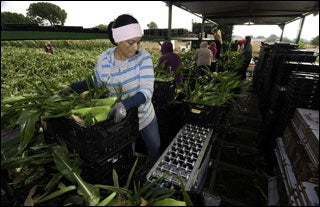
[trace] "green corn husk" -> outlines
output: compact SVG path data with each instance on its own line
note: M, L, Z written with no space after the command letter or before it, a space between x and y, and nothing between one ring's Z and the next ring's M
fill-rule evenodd
M99 99L95 99L94 102L95 102L95 106L113 106L113 105L116 101L118 98L116 97L109 97L107 98Z
M111 109L111 106L98 106L96 107L89 107L71 110L71 112L73 115L77 115L81 117L80 118L84 119L84 121L85 125L89 125L94 124L98 122L106 120Z
M109 98L99 99L95 99L94 102L94 106L92 107L87 107L79 108L71 110L71 114L79 116L82 119L84 120L84 124L87 125L95 124L95 123L106 120L108 116L111 109L118 99L118 97L107 97Z

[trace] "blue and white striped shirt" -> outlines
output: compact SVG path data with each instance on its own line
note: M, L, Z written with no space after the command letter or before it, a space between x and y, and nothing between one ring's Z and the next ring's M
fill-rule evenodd
M118 96L118 95L122 87L122 100L123 100L134 95L138 92L142 92L146 98L146 102L138 107L139 126L139 130L145 128L153 119L155 115L154 108L151 101L153 93L154 87L154 70L152 60L150 54L145 50L141 48L139 49L139 53L131 58L129 58L125 61L119 61L115 59L114 54L116 47L110 48L101 54L95 67L95 74L97 78L98 84L101 87L105 82L108 88L111 93L111 96Z

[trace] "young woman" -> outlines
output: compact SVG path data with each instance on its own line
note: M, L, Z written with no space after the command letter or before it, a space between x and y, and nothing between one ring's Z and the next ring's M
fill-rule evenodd
M114 118L114 122L119 122L126 117L126 112L133 107L138 107L139 129L141 136L146 145L149 158L154 164L160 156L160 138L157 120L153 105L151 101L154 88L154 70L150 54L145 50L139 47L142 35L142 30L137 20L133 17L124 13L118 17L108 25L108 35L110 40L115 46L104 51L100 56L94 70L99 86L102 86L105 82L112 96L118 96L119 91L122 91L122 100L116 104L110 112L109 116ZM78 92L78 93L88 88L85 80L80 82L73 83L61 92L65 93L71 90Z

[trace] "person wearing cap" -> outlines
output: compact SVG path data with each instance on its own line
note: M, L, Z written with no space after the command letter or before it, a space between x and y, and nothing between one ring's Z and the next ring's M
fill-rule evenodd
M128 110L134 107L138 107L139 127L139 131L142 139L146 144L149 160L154 164L160 156L160 137L157 119L153 105L151 101L154 89L154 70L151 56L147 51L139 47L142 36L142 30L137 20L131 15L124 14L119 16L113 21L109 23L107 30L110 41L116 47L109 48L101 54L94 69L95 76L100 87L105 83L112 96L118 96L121 90L122 94L121 101L115 104L109 114L109 118L112 118L116 124L125 118ZM78 93L88 89L86 80L73 83L61 91L62 94L70 93L72 90Z
M163 42L161 46L161 52L162 54L158 61L158 66L165 62L164 69L164 70L169 72L174 71L182 64L182 60L180 56L177 54L173 52L173 44L168 40L167 40ZM177 83L182 83L183 81L183 76L182 71L179 71L175 79Z

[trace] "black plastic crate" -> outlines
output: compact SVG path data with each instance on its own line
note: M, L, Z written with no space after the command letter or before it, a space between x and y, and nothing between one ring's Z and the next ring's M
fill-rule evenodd
M280 109L283 104L286 97L287 91L286 87L284 87L280 85L276 85L271 93L271 100L269 108L270 109L276 112L279 112Z
M293 43L282 42L278 42L272 45L270 45L272 49L277 50L284 50L297 49L298 47L298 45Z
M94 184L113 185L113 176L112 172L114 168L117 173L119 184L119 186L124 186L127 179L130 171L133 166L134 162L134 156L132 146L131 144L127 145L112 156L107 159L103 164L96 164L92 163L84 162L81 167L82 169L81 176L85 181Z
M169 104L168 106L160 108L155 107L155 112L157 117L160 136L161 138L161 151L164 151L181 128L185 123L185 111L184 111L181 103L177 103L173 104Z
M310 100L314 99L318 99L318 95L319 89L318 90L319 79L319 75L314 73L305 73L299 72L301 73L295 73L295 72L291 74L287 89L288 89L288 96L294 98L298 98L300 97L305 99L307 96Z
M280 65L278 72L275 77L275 83L286 85L288 82L293 71L297 71L314 73L318 73L319 71L319 66L318 64L303 62L286 61Z
M175 91L176 87L174 80L172 81L163 81L155 80L154 85L154 90L152 99L152 103L153 103L155 107L167 106L171 102L174 100L176 93Z
M137 138L139 133L139 125L137 108L129 110L125 119L118 123L113 123L113 119L108 119L90 126L83 126L70 118L64 118L48 119L46 128L44 131L46 142L56 142L60 140L66 144L70 151L75 151L86 163L87 161L98 164L102 164L108 160L112 156L120 150L134 142Z
M311 50L303 49L292 49L294 50L290 50L288 55L286 56L286 60L293 61L303 62L307 62L312 63L316 61L316 59L318 56L316 52Z
M188 102L184 102L184 107L186 119L186 123L194 124L202 126L208 126L206 127L216 128L218 125L225 108L224 106L211 106L200 104L192 103Z

